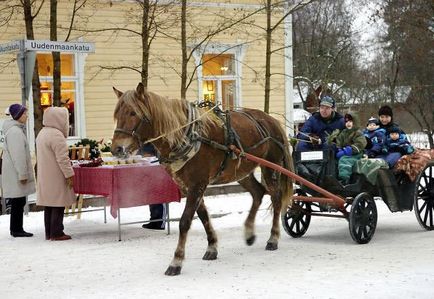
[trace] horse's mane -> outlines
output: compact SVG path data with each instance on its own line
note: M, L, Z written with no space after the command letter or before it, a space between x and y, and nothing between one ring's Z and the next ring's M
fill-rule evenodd
M184 140L184 129L179 129L187 124L188 118L186 114L188 102L186 100L172 99L145 90L143 97L137 97L136 91L132 90L127 90L122 96L116 105L114 114L116 118L123 103L131 107L136 114L140 117L145 117L151 121L154 132L157 136L164 135L162 138L171 146L182 143ZM209 113L203 114L207 111L199 108L200 119L202 123L202 133L207 134L211 124L216 124L217 118L213 117L213 113Z

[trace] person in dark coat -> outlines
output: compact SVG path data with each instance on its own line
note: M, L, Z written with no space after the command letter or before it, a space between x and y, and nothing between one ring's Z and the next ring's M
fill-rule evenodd
M380 122L377 118L371 117L368 121L367 126L363 133L367 140L367 145L365 149L365 154L370 158L374 158L382 154L383 149L385 141L385 136L386 130L380 127Z
M378 114L380 121L380 128L385 129L386 133L385 135L386 141L389 136L391 127L399 127L393 120L393 112L391 106L385 105L379 108ZM389 168L393 168L396 163L400 159L401 155L399 152L395 152L383 151L382 155L377 157L384 159L388 164ZM401 137L407 139L405 132L401 128L399 133Z
M165 220L167 212L166 213L166 208L164 204L151 204L150 206L149 204L150 214L150 222L142 225L142 227L147 229L164 230L165 228ZM155 149L152 144L148 143L146 144L145 144L139 149L138 154L139 154L143 156L156 156L156 152ZM157 220L159 221L154 221Z
M319 112L315 112L305 123L297 136L299 141L296 147L296 151L307 151L327 149L328 145L326 142L328 136L335 130L341 130L345 128L343 116L335 111L336 104L334 99L330 96L325 96L321 98L320 103Z

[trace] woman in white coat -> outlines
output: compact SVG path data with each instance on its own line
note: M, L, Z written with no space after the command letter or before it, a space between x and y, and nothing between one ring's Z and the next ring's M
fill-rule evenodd
M63 225L64 207L72 204L75 200L75 195L72 188L74 172L68 154L68 148L66 140L68 132L69 122L68 109L59 107L50 107L45 110L43 117L43 127L36 138L37 160L37 205L44 206L44 214L45 234L46 240L60 241L71 239L71 236L65 234Z
M9 113L12 118L4 121L3 127L3 131L5 135L5 140L3 149L2 176L1 175L2 183L3 197L11 202L10 231L11 236L16 237L33 237L32 233L24 231L23 226L23 213L26 202L26 196L35 193L35 182L29 147L26 135L25 127L28 116L26 107L19 104L14 104L9 107Z

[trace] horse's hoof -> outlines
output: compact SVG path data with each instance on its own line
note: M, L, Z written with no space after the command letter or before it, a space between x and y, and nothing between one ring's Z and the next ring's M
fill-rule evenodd
M267 243L266 248L264 249L268 250L273 251L278 249L278 244L276 243Z
M165 275L170 276L175 276L180 274L181 272L181 266L175 266L177 267L171 266L170 265L166 271L165 270Z
M253 235L252 236L246 239L246 242L248 246L249 246L253 245L256 239L256 237L257 236Z
M204 255L202 259L205 260L216 260L217 258L217 254L218 254L217 252L207 251Z

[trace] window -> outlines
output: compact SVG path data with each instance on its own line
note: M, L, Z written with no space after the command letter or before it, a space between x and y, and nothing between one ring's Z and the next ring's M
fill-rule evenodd
M70 126L68 136L80 136L80 132L78 130L77 122L78 122L76 102L78 97L78 79L76 63L76 55L72 54L61 54L61 105L67 108L69 112L69 118ZM38 65L38 69L41 85L41 105L44 109L53 105L52 97L53 93L53 79L52 74L53 66L53 62L51 53L37 54Z
M203 79L202 88L203 100L212 102L213 103L221 103L223 109L232 109L236 106L235 100L236 80L237 80L235 68L235 54L204 54L202 57L202 73Z

